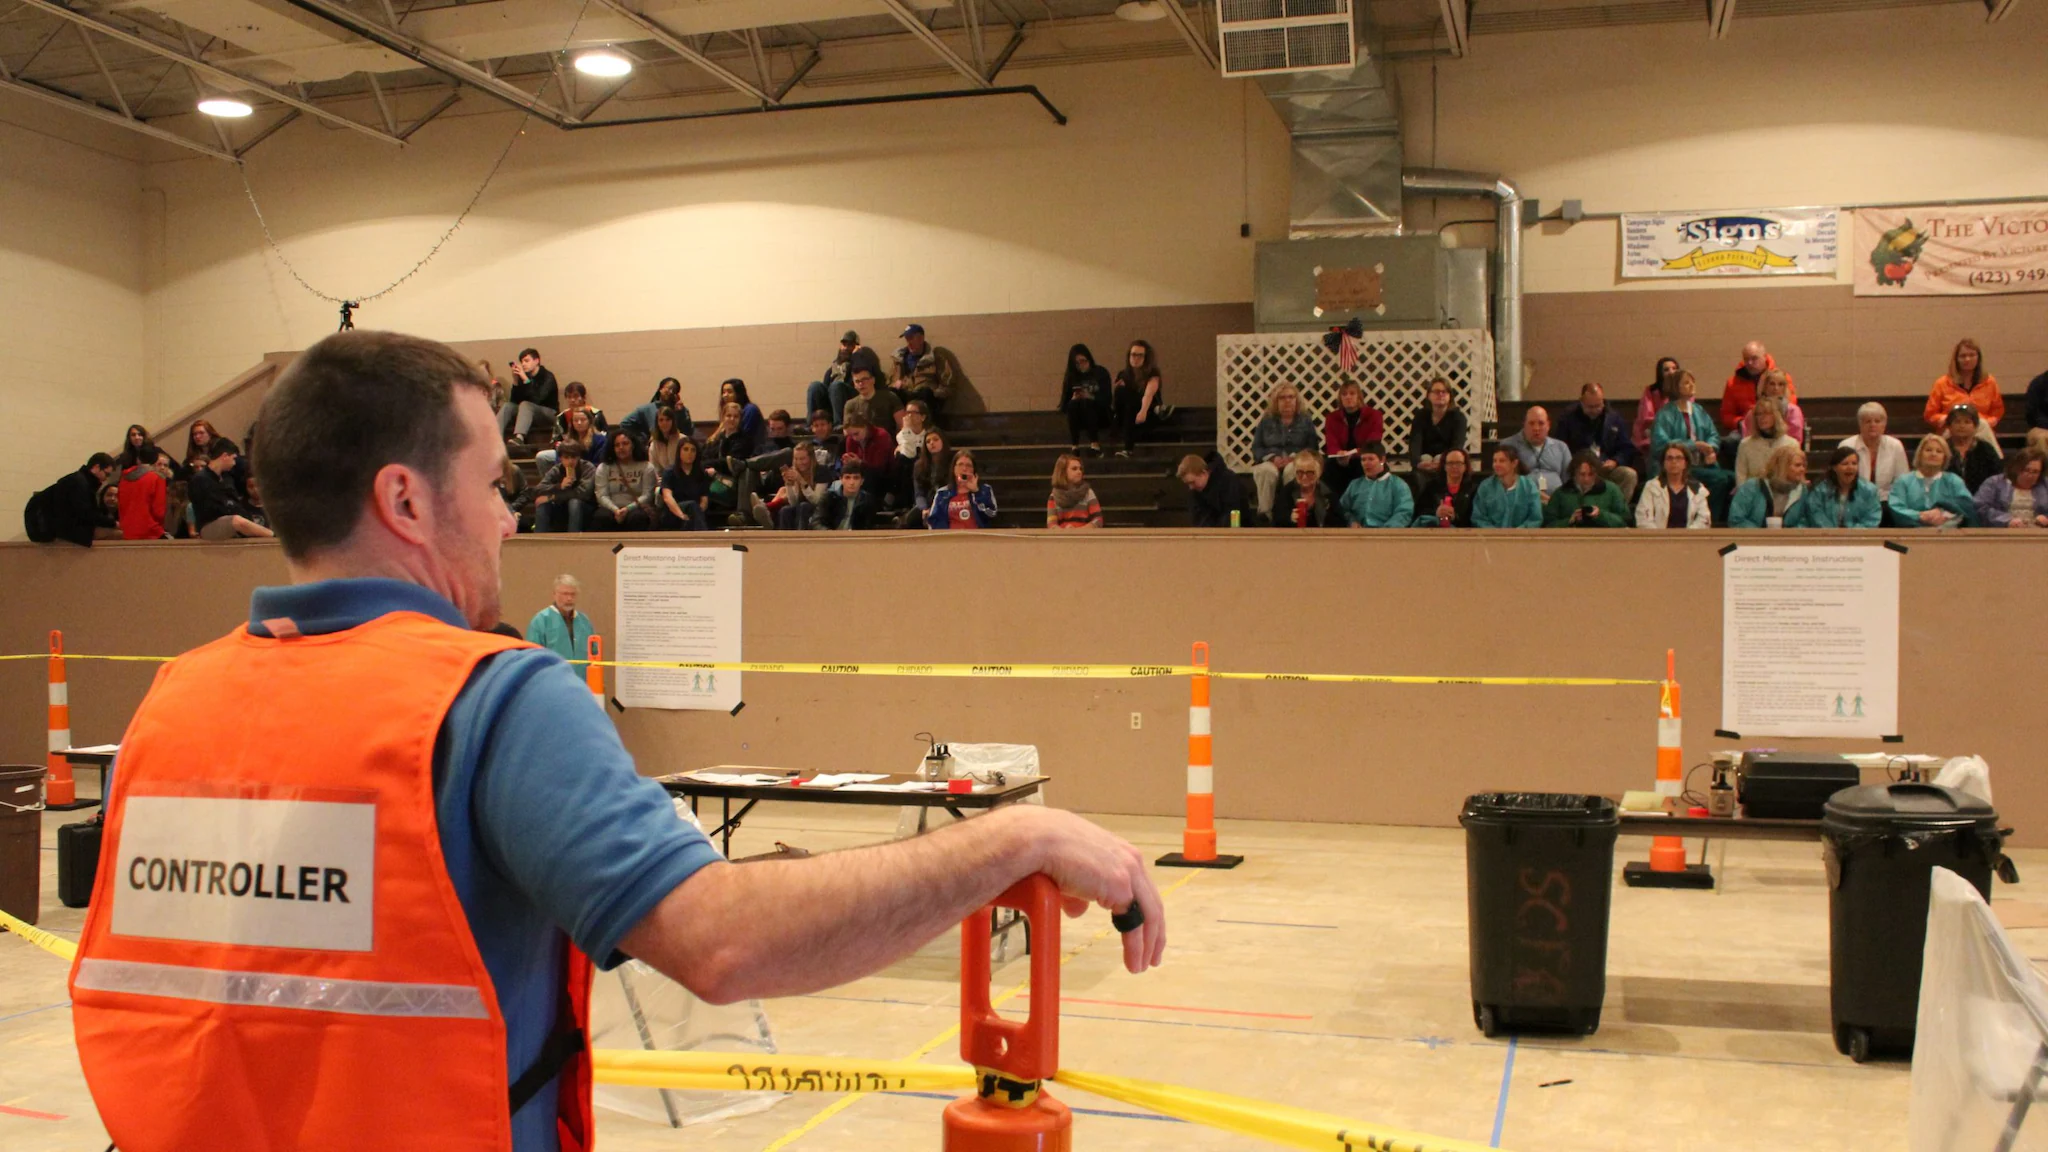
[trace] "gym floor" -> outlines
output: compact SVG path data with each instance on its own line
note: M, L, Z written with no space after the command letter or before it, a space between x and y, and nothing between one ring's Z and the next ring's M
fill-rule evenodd
M1507 1149L1904 1149L1910 1085L1904 1061L1856 1065L1834 1051L1829 1029L1827 895L1817 844L1730 843L1715 892L1614 890L1604 1021L1595 1036L1485 1040L1473 1025L1468 983L1462 831L1224 821L1222 846L1249 858L1234 872L1160 870L1171 934L1166 966L1140 978L1125 974L1104 913L1064 924L1062 1066L1220 1091ZM0 1146L15 1152L99 1150L106 1141L76 1062L62 963L17 939L0 937ZM958 1019L957 939L942 939L885 974L819 995L767 1002L766 1011L782 1053L901 1059L930 1048L932 1061L958 1062L957 1043L939 1039ZM938 1147L940 1094L846 1096L787 1096L762 1112L682 1129L600 1110L601 1147L731 1152ZM1270 1148L1250 1138L1167 1120L1058 1086L1052 1092L1077 1110L1075 1146L1135 1151ZM808 806L761 807L734 839L735 856L769 850L776 840L821 852L888 838L895 813L865 808L842 814ZM2048 957L2048 895L2025 883L1998 887L1994 902L2024 953ZM43 928L75 939L84 912L55 904L55 814L45 819ZM1165 818L1105 817L1100 821L1154 855L1178 847L1178 824ZM2048 850L2015 852L2023 877L2048 867ZM1026 963L1013 959L993 980L1003 990L1026 979ZM1622 839L1617 859L1642 855L1647 841Z

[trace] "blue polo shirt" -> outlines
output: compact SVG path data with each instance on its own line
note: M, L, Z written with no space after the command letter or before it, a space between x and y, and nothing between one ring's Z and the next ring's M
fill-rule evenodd
M533 1064L557 1018L565 960L561 932L606 970L625 961L618 943L663 897L719 855L703 834L677 817L665 790L638 774L609 717L594 706L587 685L560 657L546 650L521 649L491 656L479 665L444 719L434 752L433 777L441 850L507 1024L508 1083ZM261 621L288 618L306 635L346 630L395 611L415 611L462 629L467 623L451 602L418 585L391 579L348 579L255 590L248 629L257 636L271 635ZM555 1152L559 1145L554 1119L556 1089L550 1083L513 1117L514 1152Z

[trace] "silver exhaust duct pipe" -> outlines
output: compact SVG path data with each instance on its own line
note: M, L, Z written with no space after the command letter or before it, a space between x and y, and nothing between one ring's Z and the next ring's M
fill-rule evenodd
M1522 303L1523 251L1521 221L1523 199L1516 186L1498 175L1442 169L1404 169L1401 174L1402 189L1415 195L1439 198L1490 198L1496 202L1498 239L1495 269L1493 332L1496 345L1496 392L1499 399L1512 402L1522 400L1523 336Z

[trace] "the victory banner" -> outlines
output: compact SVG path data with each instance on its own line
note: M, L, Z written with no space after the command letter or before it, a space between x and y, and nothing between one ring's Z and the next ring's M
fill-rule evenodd
M1835 209L1739 210L1649 215L1625 213L1622 217L1622 275L1626 278L1661 278L1742 275L1833 275L1838 265L1838 213Z
M2048 291L2048 203L2039 202L1967 208L1855 209L1854 293L1859 296L1911 295L1967 295Z

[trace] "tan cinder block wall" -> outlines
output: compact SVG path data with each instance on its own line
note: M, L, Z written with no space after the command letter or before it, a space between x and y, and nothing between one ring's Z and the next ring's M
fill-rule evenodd
M1209 641L1219 670L1657 678L1674 647L1684 692L1687 764L1707 760L1720 714L1720 546L1757 543L1756 533L1264 533L1110 532L1077 537L1044 533L747 535L744 639L746 659L832 661L1185 663L1193 640ZM1495 788L1616 793L1649 785L1654 769L1655 689L1360 686L1218 681L1213 689L1218 812L1227 817L1449 826L1466 794ZM1173 815L1183 803L1187 689L1181 680L1004 681L748 675L741 714L626 711L617 723L645 773L735 762L815 768L906 771L921 754L913 735L1039 744L1056 803L1085 811ZM1901 750L1986 756L2002 814L2024 844L2048 844L2048 783L2036 770L2048 723L2032 704L2048 632L2007 626L2033 609L2045 544L2000 533L1912 537L1901 568ZM0 546L15 603L0 621L0 652L42 652L48 628L63 627L72 651L170 654L206 640L243 620L250 587L283 578L280 552L268 545ZM516 538L503 552L507 614L520 623L546 602L556 572L577 573L600 630L614 627L613 537ZM116 740L151 676L148 667L77 662L70 673L75 736L83 743ZM35 661L0 663L0 755L37 763L44 743L43 666ZM727 538L667 539L661 545L727 547ZM1812 748L1817 742L1754 737L1749 743ZM1827 537L1877 545L1877 533ZM1894 747L1852 741L1842 751ZM222 724L242 703L223 701Z

